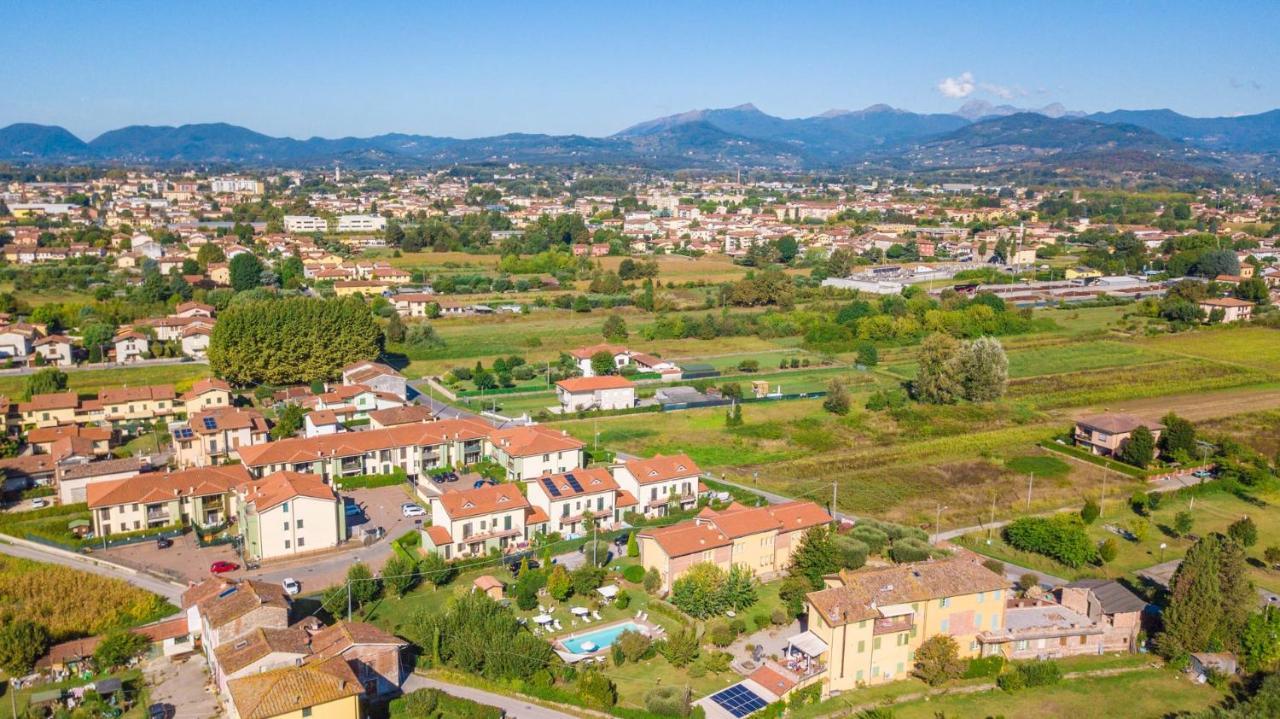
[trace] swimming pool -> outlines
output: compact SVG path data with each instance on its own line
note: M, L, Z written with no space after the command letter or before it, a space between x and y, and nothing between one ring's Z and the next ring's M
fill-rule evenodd
M626 631L641 632L641 626L631 620L622 623L600 628L593 631L562 640L561 643L567 651L577 654L587 654L610 647L620 634ZM588 643L595 644L595 649L584 649L583 645Z

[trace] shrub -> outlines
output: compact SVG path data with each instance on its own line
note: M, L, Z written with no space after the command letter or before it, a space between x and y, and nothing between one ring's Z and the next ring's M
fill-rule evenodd
M645 567L638 565L630 565L623 569L622 575L625 580L632 583L639 584L644 581L645 573Z
M933 549L926 543L914 538L908 538L894 542L889 552L890 557L894 562L901 563L924 561L930 558Z
M729 622L722 618L718 618L707 624L706 637L711 643L718 647L725 647L730 645L736 637L736 633L729 623Z
M634 662L642 660L652 647L652 641L649 637L634 631L627 630L621 633L615 641L614 646L619 649L627 660Z
M687 717L690 712L691 690L686 686L660 686L650 689L645 695L644 701L646 710L654 714L677 717Z
M1256 524L1251 518L1246 516L1234 522L1228 527L1227 532L1228 536L1243 547L1248 548L1256 544L1258 537L1258 530Z
M772 612L770 618L771 622L775 625L784 625L790 622L790 617L786 610L781 607L777 607Z
M752 617L752 622L756 630L761 630L767 627L772 623L769 615L763 614L757 614Z
M833 538L833 543L835 547L840 565L847 569L858 569L865 565L869 552L869 546L864 542L849 535L839 535Z
M1118 553L1118 544L1114 538L1107 538L1098 545L1098 557L1102 563L1108 563L1114 561Z
M1005 527L1002 533L1006 542L1016 549L1042 554L1071 567L1078 567L1094 560L1096 551L1093 543L1085 531L1083 521L1077 515L1062 514L1049 517L1023 517L1015 520Z
M629 606L631 601L631 597L629 593L624 590L623 591L619 591L614 601L614 605L619 609L627 609Z
M983 566L994 573L1004 577L1005 571L1005 564L999 560L993 559L987 559L982 562Z
M1005 664L1005 660L1003 656L997 655L992 656L975 658L969 660L962 675L964 679L994 677L999 675Z
M644 590L651 594L655 593L661 586L661 577L656 568L651 567L645 574L643 581Z
M870 554L880 555L889 541L887 533L877 527L867 524L859 523L849 532L848 536L858 540L867 546Z
M1047 686L1058 683L1063 676L1060 667L1055 661L1032 661L1018 665L1017 669L1024 679L1024 686L1029 687Z
M587 706L598 709L607 710L617 703L617 688L613 681L598 671L594 670L588 670L579 674L576 687L578 696L582 698Z
M1085 524L1092 524L1100 516L1100 506L1096 501L1091 498L1087 499L1080 512L1080 516Z
M958 677L965 671L965 666L959 658L959 648L955 640L950 636L939 634L924 641L916 651L914 674L931 686L936 686Z

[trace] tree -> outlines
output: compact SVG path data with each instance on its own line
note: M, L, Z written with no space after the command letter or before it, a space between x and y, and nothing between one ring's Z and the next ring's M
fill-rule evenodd
M1239 551L1239 545L1219 534L1210 534L1193 544L1176 570L1170 582L1170 599L1164 614L1164 630L1157 638L1157 648L1165 658L1185 657L1188 653L1205 650L1215 638L1226 646L1235 646L1247 615L1256 600L1244 573L1245 569Z
M270 434L273 440L277 440L295 436L303 427L307 410L298 404L290 402L283 405L278 413L276 424L271 427Z
M878 351L875 345L869 342L863 342L858 345L857 352L857 364L868 367L872 367L878 365Z
M759 584L753 571L745 565L739 564L732 564L723 588L724 603L735 611L740 612L755 604L758 598L758 590Z
M598 376L610 375L616 373L617 369L612 352L605 350L600 350L592 355L590 359L590 365L594 374Z
M1270 568L1276 568L1280 563L1280 546L1272 545L1265 548L1263 555L1266 563Z
M981 337L966 344L958 357L960 379L965 399L976 402L992 401L1003 396L1007 388L1008 376L1008 359L1000 341L990 337Z
M818 526L810 529L803 535L799 544L792 554L789 575L805 578L813 590L823 586L823 576L837 571L840 567L838 554L832 538L834 532L825 526Z
M1194 524L1194 518L1190 511L1183 510L1178 512L1174 517L1173 526L1174 532L1179 536L1187 536L1191 531Z
M387 341L396 343L403 342L406 336L406 328L397 311L388 318L388 323L385 329L385 336Z
M1264 671L1273 672L1280 668L1280 612L1275 607L1266 606L1262 612L1251 615L1246 623L1241 639L1246 669L1251 672Z
M145 651L150 644L147 638L139 634L123 630L113 630L105 635L94 651L94 662L99 671L107 671L127 664L129 660Z
M1145 468L1154 460L1155 446L1154 436L1146 426L1140 426L1133 430L1129 437L1122 446L1118 454L1120 460L1139 468Z
M1048 517L1032 516L1021 517L1010 522L1001 532L1007 544L1017 549L1045 555L1071 567L1078 567L1093 561L1096 556L1096 548L1086 531L1083 521L1077 514L1059 514Z
M1080 512L1081 519L1087 525L1091 525L1100 516L1100 504L1092 498L1088 498L1085 502Z
M616 704L618 696L617 689L613 681L597 670L593 669L583 670L578 676L577 685L577 695L582 698L587 706L599 710L607 710Z
M376 599L381 594L381 580L374 577L373 573L367 565L362 562L355 562L347 571L346 580L353 609L357 609Z
M924 641L915 652L915 675L931 686L937 686L953 679L959 678L964 672L964 663L960 660L958 643L951 637L943 634L938 634Z
M1098 544L1098 556L1100 561L1105 564L1114 561L1118 554L1118 544L1114 538L1107 538Z
M666 640L659 643L658 652L674 666L681 669L697 659L699 651L699 638L693 629L686 627L671 633Z
M30 400L33 395L61 392L66 390L67 384L67 374L55 368L49 367L37 371L26 378L22 395L25 400Z
M255 254L244 252L233 257L229 266L230 280L232 288L238 292L260 287L264 266Z
M1192 423L1171 412L1166 415L1161 421L1165 428L1161 435L1159 443L1161 449L1168 455L1173 456L1184 455L1188 457L1193 457L1196 449L1196 432Z
M832 540L837 554L840 567L846 569L857 569L864 566L870 553L870 548L866 542L849 535L835 535Z
M412 323L407 329L404 341L406 348L425 350L442 348L446 346L446 342L438 334L433 325L423 322Z
M211 243L207 243L201 246L197 253L196 259L202 270L207 270L209 264L222 263L226 261L225 253L221 246Z
M1256 544L1258 537L1258 530L1254 521L1250 517L1246 516L1234 522L1228 527L1227 532L1228 536L1244 548L1250 548Z
M564 601L569 597L573 590L571 577L562 565L557 564L552 569L547 579L546 588L548 593L558 601Z
M621 316L614 314L606 318L602 328L602 336L608 341L614 342L627 340L628 336L628 329L625 321Z
M332 379L337 376L341 368L353 362L377 358L382 352L382 332L367 306L357 296L329 300L293 297L284 299L256 300L234 305L221 313L213 330L208 353L211 366L218 375L236 384L293 384Z
M661 576L655 567L650 567L645 573L642 584L647 593L652 594L656 592L661 587L662 583Z
M688 615L702 619L722 613L725 608L724 586L727 580L726 573L714 564L704 562L693 565L673 583L669 601Z
M842 416L847 415L850 410L850 399L844 383L839 377L832 379L828 384L826 397L823 402L823 408L830 413Z
M1222 249L1206 251L1195 262L1193 269L1194 274L1212 279L1220 275L1238 275L1240 270L1239 260L1235 252L1231 250Z
M948 404L957 401L963 394L964 389L955 367L959 346L956 340L944 333L936 333L929 336L922 342L918 355L918 368L916 377L912 385L913 394L921 401L932 404Z
M632 531L628 536L626 553L628 557L634 558L639 556L639 550L637 537L635 531Z
M483 593L467 592L458 597L442 612L422 612L415 615L404 629L405 637L421 648L423 657L438 666L444 666L491 680L528 679L558 662L550 644L518 623L513 613Z
M421 577L436 587L444 586L451 582L457 573L457 569L449 563L437 552L429 552L419 561L418 570Z
M0 624L0 668L10 676L25 676L32 668L36 660L46 652L50 643L50 637L47 629L42 625L25 618L9 618Z
M396 597L403 597L415 587L420 579L418 563L407 557L394 553L384 566L381 572L382 580Z

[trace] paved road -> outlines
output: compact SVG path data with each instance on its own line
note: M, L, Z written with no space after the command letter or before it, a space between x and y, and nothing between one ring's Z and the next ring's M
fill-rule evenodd
M142 573L138 573L112 565L99 563L90 558L51 549L38 548L4 542L0 542L0 552L11 556L65 566L102 576L117 578L151 592L161 595L176 605L185 587Z
M436 688L455 696L502 708L506 713L507 717L517 719L578 719L575 716L527 702L521 699L506 696L470 687L455 685L414 674L405 681L403 688L406 693L423 688Z

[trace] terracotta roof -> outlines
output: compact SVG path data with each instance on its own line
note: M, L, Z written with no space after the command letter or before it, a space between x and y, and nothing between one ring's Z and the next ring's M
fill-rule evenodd
M503 511L527 509L531 506L516 484L504 483L444 493L437 498L451 520L481 516Z
M110 428L75 425L60 425L55 427L33 428L27 434L27 441L32 444L40 444L49 443L65 437L80 437L95 441L109 441L113 434Z
M653 538L669 557L677 557L712 549L731 545L733 540L712 525L689 522L684 522L663 528L641 531L638 536Z
M522 457L568 450L579 450L586 444L562 431L557 431L541 425L529 425L488 431L488 437L496 448L513 457Z
M313 461L325 457L358 455L377 450L406 446L431 446L451 441L483 438L492 430L491 426L481 421L468 419L454 419L431 423L409 424L381 429L325 435L308 438L292 438L237 449L239 456L246 465L257 466Z
M162 400L175 398L174 385L153 385L151 386L129 387L116 387L99 390L98 399L104 405L122 404L132 401Z
M429 407L418 405L407 405L405 406L369 411L367 414L370 420L385 427L434 421L435 417Z
M184 610L202 603L213 598L226 589L237 584L235 581L220 577L210 577L188 587L181 596L180 605Z
M366 368L353 371L347 379L354 383L361 383L384 376L397 377L403 376L392 368L379 364L375 364Z
M40 669L50 668L56 665L61 665L67 662L91 657L98 645L103 640L103 636L93 636L64 642L51 646L46 654L37 660L35 666Z
M627 353L627 348L623 346L604 343L571 350L569 354L578 359L589 359L595 354L602 351L607 352L614 356Z
M239 719L269 719L346 698L361 695L363 690L357 677L344 659L337 657L325 661L274 670L231 680L227 685Z
M337 502L337 496L328 484L317 474L282 471L270 474L260 480L250 482L242 485L241 490L245 501L253 503L257 512L261 513L295 497L306 497L333 502Z
M438 547L447 545L452 543L452 538L447 528L437 525L432 525L425 530L433 543Z
M796 681L776 671L768 666L761 666L749 675L748 678L780 697L784 696L796 685Z
M527 525L535 525L545 523L549 521L549 516L541 507L531 506L526 512L525 521Z
M184 401L188 401L210 391L220 391L231 392L231 386L226 382L217 378L205 378L196 382L188 392L184 393L180 398Z
M305 657L310 651L307 632L299 628L268 628L258 627L232 641L223 643L214 649L215 658L224 673L232 674L273 653L290 653Z
M812 502L796 502L750 508L735 504L720 513L710 510L699 514L697 521L710 521L729 537L736 538L768 531L794 531L803 530L830 522L832 517L820 506Z
M623 377L615 375L600 375L591 377L576 377L557 381L556 386L572 394L592 392L602 390L634 388L635 384Z
M185 615L174 618L134 628L133 632L146 637L153 642L160 642L167 639L188 635L189 629Z
M615 507L619 508L633 506L638 504L637 498L629 492L625 490L619 489L615 497Z
M502 588L506 585L495 577L491 575L481 575L474 580L473 585L477 588L484 590L498 588Z
M55 460L53 455L22 455L15 457L0 459L0 473L11 479L26 477L33 477L44 474L51 475L55 470Z
M681 478L694 477L701 474L700 469L695 462L684 453L669 456L657 455L649 459L637 459L629 460L623 464L641 485Z
M180 497L192 497L227 493L237 486L251 480L243 465L226 465L213 467L194 468L172 472L142 474L124 479L89 484L86 488L86 497L89 507L93 508L131 503L140 503L170 501Z
M316 655L325 659L340 655L352 647L376 645L399 647L408 646L407 642L373 625L361 622L348 622L340 621L335 624L324 628L310 637L311 651Z
M267 583L254 580L245 580L234 585L234 591L228 586L212 598L199 603L202 613L213 628L218 628L262 606L283 609L287 614L290 604L289 598L281 585L273 583Z
M60 480L68 480L107 475L131 471L137 473L143 472L150 467L150 462L137 457L127 457L129 458L110 459L66 466L61 469L59 476Z
M603 468L576 469L570 472L536 477L531 480L531 486L536 486L552 501L554 501L618 489L618 485L609 472ZM571 474L581 489L574 489L567 480ZM549 481L560 494L553 494L547 491L546 485Z
M807 594L809 602L821 612L828 623L834 625L881 617L878 607L893 604L900 604L1007 589L1010 584L1006 579L968 558L955 557L946 559L899 565L885 568L841 572L839 576L843 584Z
M49 393L33 395L29 401L19 403L20 412L55 410L79 407L79 399L77 394L73 391L59 393Z
M190 429L197 434L211 434L230 429L249 429L253 432L267 432L269 428L267 422L261 413L255 409L224 406L218 406L198 411L192 414L187 424Z
M1230 297L1212 298L1201 300L1199 304L1204 305L1227 308L1250 307L1255 306L1253 302Z

